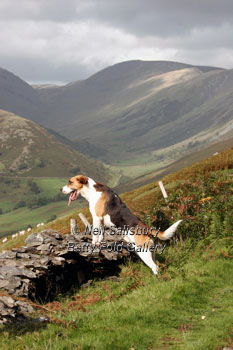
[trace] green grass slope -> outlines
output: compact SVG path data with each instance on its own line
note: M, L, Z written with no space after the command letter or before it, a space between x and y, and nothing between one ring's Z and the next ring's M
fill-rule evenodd
M82 173L112 185L117 181L118 177L117 172L115 174L106 166L101 161L95 160L79 152L72 147L72 144L65 144L45 129L31 121L6 111L0 110L0 223L0 236L5 235L38 223L46 221L55 215L57 216L67 213L67 207L64 202L64 196L59 196L60 189L66 182L69 177ZM78 208L82 205L77 203L76 208Z
M124 164L117 167L117 170L120 171L129 177L133 173L135 177L134 179L132 178L126 179L124 183L122 183L115 187L115 190L121 193L132 190L156 180L160 179L165 176L172 173L191 165L208 157L215 156L222 151L226 150L228 148L233 146L233 137L229 137L233 134L233 129L227 135L228 138L216 143L214 143L207 147L199 151L195 151L181 158L176 161L161 168L161 163L155 162L149 163L145 162L143 167L139 164L128 166ZM155 171L151 171L151 169L155 169Z
M2 176L0 183L0 208L1 212L0 219L0 237L5 236L23 229L27 229L29 225L33 227L42 222L46 223L49 220L54 219L68 214L70 210L67 205L67 200L58 190L67 183L67 178L57 177L59 178L47 177L38 178L32 177L12 177ZM73 210L78 209L84 206L84 202L80 200L74 203Z
M184 219L178 230L179 241L168 244L162 255L157 255L156 259L160 269L159 276L155 277L141 261L131 262L123 266L119 276L92 282L91 286L72 291L71 295L60 296L57 301L48 303L38 310L51 318L51 322L41 327L32 324L6 327L1 326L0 345L6 350L14 348L20 349L74 349L79 350L96 349L132 349L221 350L224 346L232 347L233 342L232 331L232 322L233 310L232 306L233 286L232 268L233 192L232 184L233 168L233 148L168 176L163 179L169 198L166 203L163 198L155 182L121 196L125 202L149 224L156 224L165 227L179 218ZM54 222L50 226L67 232L68 217Z

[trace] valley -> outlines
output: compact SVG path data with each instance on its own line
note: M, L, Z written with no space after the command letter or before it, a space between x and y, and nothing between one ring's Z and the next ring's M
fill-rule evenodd
M142 61L137 60L124 62L105 68L85 80L75 81L64 86L44 85L30 85L12 73L0 68L0 166L0 204L2 224L0 230L0 234L4 235L23 228L29 224L48 220L54 215L59 216L67 212L66 204L59 196L59 187L71 176L82 173L114 188L119 193L141 186L231 146L233 142L233 99L233 70L215 67L195 66L176 62L162 61ZM32 194L27 187L30 180L39 187L39 192ZM6 178L15 185L5 184ZM20 221L20 216L25 217L25 223ZM78 207L85 204L80 202Z

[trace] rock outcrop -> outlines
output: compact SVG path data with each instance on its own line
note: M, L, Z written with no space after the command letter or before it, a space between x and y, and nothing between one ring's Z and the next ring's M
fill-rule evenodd
M15 318L18 316L32 311L32 307L25 302L23 306L19 301L13 299L13 296L23 297L36 302L44 302L53 300L59 294L68 291L71 287L80 285L85 282L93 278L115 274L119 266L130 253L123 246L121 236L106 234L106 244L103 244L101 249L95 248L91 243L91 239L90 235L81 234L63 235L56 231L52 230L44 230L38 233L34 233L27 237L26 242L26 246L5 251L0 254L0 289L9 294L0 298L0 320L4 321ZM11 294L12 298L8 295Z

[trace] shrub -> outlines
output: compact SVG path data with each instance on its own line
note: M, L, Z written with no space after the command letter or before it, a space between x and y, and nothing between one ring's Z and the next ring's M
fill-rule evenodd
M51 215L49 219L48 218L47 223L53 221L57 218L57 215L53 214L55 215Z
M16 204L13 209L15 210L19 208L24 207L26 206L26 202L22 200L17 203Z
M59 193L56 195L55 196L53 200L53 201L57 202L55 201L67 201L67 197L65 196L63 195L65 194ZM52 199L50 200L52 201Z
M32 193L39 194L40 192L40 190L36 182L32 181L33 180L28 180L27 184L29 189L29 191L34 192Z
M71 174L76 175L80 172L80 168L76 166L77 167L73 167L67 170L71 173Z
M35 197L28 199L26 203L26 206L30 209L36 208L38 206L37 203L37 198Z
M43 160L39 158L36 158L35 161L35 166L38 167L42 168L45 167L45 164Z
M24 170L26 170L28 167L29 166L25 163L21 163L20 165L19 163L18 169L19 171Z

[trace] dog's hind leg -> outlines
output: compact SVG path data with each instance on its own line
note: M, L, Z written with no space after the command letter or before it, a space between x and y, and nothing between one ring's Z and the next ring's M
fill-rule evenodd
M142 252L137 252L137 253L143 262L150 268L151 268L151 269L156 276L158 274L158 270L157 266L154 261L152 257L152 253L149 251L146 251Z

